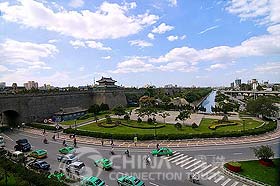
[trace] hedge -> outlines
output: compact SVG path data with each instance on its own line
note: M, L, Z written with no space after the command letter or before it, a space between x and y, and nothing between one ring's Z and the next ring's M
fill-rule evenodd
M0 132L3 132L10 129L10 127L8 126L1 126L0 128Z
M0 166L1 168L6 170L10 173L17 177L21 178L21 179L26 181L26 185L24 182L18 183L17 182L18 185L27 186L31 184L31 185L42 186L49 185L62 186L66 186L66 184L59 182L55 180L48 179L46 174L40 174L28 169L27 169L22 165L18 163L15 163L3 156L1 156L0 161ZM30 184L27 183L30 182Z
M233 131L227 132L221 131L217 132L217 131L206 133L187 133L183 134L181 133L173 134L157 134L156 139L161 140L175 140L182 139L203 138L211 138L232 137L236 137L254 135L262 134L273 130L276 129L277 125L276 122L269 122L269 123L260 128L254 129L250 129L243 131ZM113 133L113 134L101 132L93 131L80 130L76 130L69 128L64 130L65 133L71 134L76 133L77 135L88 136L98 138L106 138L110 139L111 138L121 140L132 140L135 136L135 134L117 134ZM150 140L155 139L155 136L152 134L137 134L138 139L141 140Z
M25 125L31 127L35 128L49 130L53 130L53 131L57 130L55 126L48 125L37 123L29 123ZM60 126L59 130L60 130L63 128Z

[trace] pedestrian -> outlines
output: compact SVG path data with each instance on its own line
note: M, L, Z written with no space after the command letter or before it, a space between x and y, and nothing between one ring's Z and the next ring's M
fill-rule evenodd
M43 134L47 133L46 132L44 128L43 130Z
M74 147L77 147L77 142L75 137L73 143L74 141Z
M18 127L17 125L19 131L20 127L18 124Z
M111 139L111 146L115 145L114 144L113 139Z
M55 133L52 138L55 142L56 141L55 137Z
M137 139L136 135L134 138L134 144L136 148Z
M101 145L104 146L104 141L102 137L101 141Z
M63 146L68 146L66 144L66 140L63 140Z
M156 145L156 149L159 150L159 144L157 143Z

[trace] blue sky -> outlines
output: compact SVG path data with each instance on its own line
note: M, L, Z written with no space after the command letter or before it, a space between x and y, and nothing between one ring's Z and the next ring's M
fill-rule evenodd
M46 83L56 86L81 85L93 84L93 79L98 79L102 76L109 76L117 80L119 85L130 86L142 86L149 84L160 86L167 84L176 84L180 86L227 86L237 78L241 78L244 82L255 77L260 81L280 82L280 0L231 0L227 1L217 0L171 0L111 1L69 0L65 1L25 0L10 1L0 0L0 80L10 85L15 81L20 85L29 80L38 81L41 86Z

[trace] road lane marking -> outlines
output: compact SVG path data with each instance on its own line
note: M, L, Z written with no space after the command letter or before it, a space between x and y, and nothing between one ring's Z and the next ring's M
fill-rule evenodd
M159 186L160 185L150 182L149 181L150 184L155 186Z
M200 160L192 164L185 168L185 170L186 170L200 163L202 161Z
M188 158L180 162L177 162L176 165L178 165L190 160L191 159L193 158L191 157Z
M181 167L187 166L186 165L191 163L197 160L198 159L194 159L190 161L185 163L186 164L181 165Z
M209 177L208 176L208 180L210 180L219 174L220 174L220 171L218 171L216 172Z
M34 139L38 138L41 138L43 136L37 137L32 136L22 133L21 135L32 138L36 138Z
M225 185L231 181L231 180L229 177L225 182L220 185L223 186L227 186Z
M7 135L2 133L1 135L8 139L9 140L14 142L14 140Z
M196 174L199 174L213 165L209 164L209 165L200 170L201 171L196 172Z
M218 166L216 166L214 167L205 173L200 176L204 177L215 170L216 168L217 170Z
M185 156L184 156L175 160L172 161L172 163L178 162L179 161L189 156L187 155Z
M181 153L176 153L171 156L167 156L162 159L167 159L172 158L180 154Z
M236 155L240 155L244 153L238 152L237 152L232 154Z
M223 179L224 177L225 176L221 176L213 182L217 183Z
M238 185L239 182L235 181L231 186L234 186Z
M171 161L177 158L184 156L184 154L180 154L180 155L173 157L170 159L167 160L170 161Z
M207 164L208 163L204 162L203 163L196 167L189 171L191 171L192 172Z

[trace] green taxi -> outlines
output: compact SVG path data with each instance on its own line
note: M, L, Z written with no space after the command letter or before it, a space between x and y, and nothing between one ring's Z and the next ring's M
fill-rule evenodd
M84 177L82 181L80 183L81 186L104 186L105 184L105 182L100 179L96 177L92 176L93 177Z
M76 152L74 151L76 151L74 147L68 146L66 147L60 148L59 151L61 154L72 154Z
M119 186L145 186L144 182L133 176L123 176L119 178L118 178L117 182Z
M33 151L30 153L30 157L31 156L35 158L40 159L47 157L47 151L42 149L38 149Z
M173 151L172 150L168 148L163 147L159 149L152 150L151 153L153 156L169 156L173 155Z
M111 169L112 168L112 164L113 164L109 159L103 158L102 159L96 160L94 161L94 165L102 168L105 170Z

